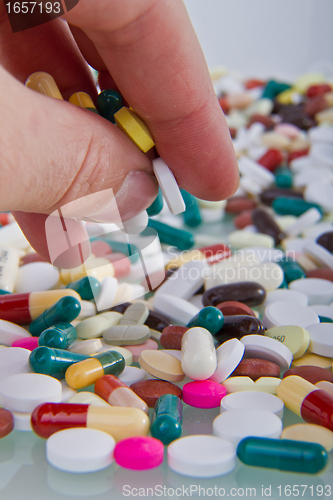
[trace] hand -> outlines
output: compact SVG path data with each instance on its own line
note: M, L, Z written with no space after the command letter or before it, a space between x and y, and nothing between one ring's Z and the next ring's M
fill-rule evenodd
M64 98L68 99L75 91L86 91L95 101L96 89L85 60L100 72L99 80L102 89L117 86L125 99L146 122L155 140L157 151L173 171L180 186L200 198L214 200L226 198L238 188L238 169L227 125L214 92L203 55L183 3L179 0L80 0L76 7L64 16L70 25L79 50L66 23L59 19L38 27L18 33L12 34L4 7L0 7L0 43L3 68L0 68L0 101L2 113L2 128L0 136L2 179L0 187L0 210L11 210L34 248L44 256L48 256L45 234L45 215L75 199L112 187L117 194L130 171L140 171L134 184L122 190L121 211L125 221L130 199L135 200L131 207L130 217L148 207L157 193L157 187L149 158L139 151L125 135L113 125L99 116L60 100L51 99L26 88L22 84L30 74L36 71L45 71L53 76Z

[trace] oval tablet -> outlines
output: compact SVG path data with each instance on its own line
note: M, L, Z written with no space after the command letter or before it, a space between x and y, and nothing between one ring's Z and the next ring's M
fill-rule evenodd
M226 395L227 391L226 391L225 387L218 383L210 380L206 380L204 381L196 381L187 383L183 387L183 401L189 405L194 407L201 408L214 408L219 406L222 398Z
M242 439L250 436L272 438L278 439L280 437L282 430L282 423L280 418L270 411L258 409L232 410L223 413L214 419L213 424L213 434L223 439L225 439L237 446Z
M280 385L281 380L276 377L261 377L255 382L249 377L243 376L238 377L230 377L223 382L223 384L226 388L228 393L240 392L245 391L256 391L265 392L276 395L278 386Z
M227 395L221 400L220 411L222 414L224 411L237 410L257 409L270 411L276 415L281 419L283 418L284 408L284 404L282 400L273 394L255 391L245 391L241 392L237 392Z
M105 342L110 344L123 346L124 345L139 345L145 343L149 339L150 335L150 331L147 325L117 325L111 327L107 329L103 332L103 337Z
M148 339L146 342L140 345L126 345L126 350L127 350L131 353L133 358L133 362L139 363L138 362L142 352L146 350L157 350L158 346L157 342L152 339Z
M82 428L73 428L59 431L55 433L47 439L46 446L46 460L54 467L67 472L86 473L101 470L109 466L113 461L113 454L115 446L115 439L105 432L96 429Z
M145 401L149 408L154 408L155 404L159 397L165 394L173 394L182 399L182 389L175 385L169 382L161 380L152 380L142 380L131 385L130 387L139 397Z
M0 344L8 346L12 346L13 342L27 338L31 338L31 334L26 330L20 326L8 321L0 319Z
M216 351L217 359L217 367L214 373L210 378L210 380L220 383L229 377L229 376L236 368L241 361L243 357L245 348L243 344L237 338L231 339L221 344Z
M15 293L22 293L39 292L49 290L55 287L59 280L59 271L49 263L45 262L33 262L35 263L30 263L23 266L19 267L15 284Z
M269 329L265 331L264 335L268 337L272 338L289 348L293 355L293 359L296 359L302 356L306 351L309 345L310 341L309 331L299 326L277 326Z
M46 402L54 402L56 403L61 401L62 387L60 382L53 377L41 374L31 373L23 373L9 376L0 382L0 400L3 405L15 411L27 412L31 412L40 404Z
M142 369L155 377L172 382L178 382L184 379L185 375L183 371L181 366L181 362L173 356L159 350L146 350L141 353L139 360L139 363Z
M138 437L131 437L118 442L115 447L114 454L115 460L117 464L125 468L133 470L145 470L155 468L162 464L164 456L164 447L161 441L155 438L147 436L140 436Z
M319 323L319 319L317 314L309 308L301 305L295 302L278 301L270 304L266 307L263 319L263 324L268 329L277 326L291 326L289 325L298 326L304 328L315 323Z
M248 358L250 359L243 359L234 371L232 376L247 376L255 381L261 377L280 377L280 368L277 364L266 359Z
M329 453L333 448L333 432L326 428L316 424L300 423L288 427L284 429L281 435L281 439L286 439L290 440L307 442L316 443L322 445Z
M313 384L317 384L318 382L325 381L333 383L333 373L326 369L316 366L299 366L301 367L292 368L288 370L284 373L283 378L292 375L296 375L301 377Z
M201 478L210 478L220 476L228 473L236 467L236 449L234 445L227 441L213 436L203 435L196 435L194 436L187 436L173 441L168 447L168 464L170 468L179 474L192 477Z
M331 370L332 368L332 358L327 357L307 352L304 355L297 359L293 361L292 365L293 367L308 366L313 366L320 367L322 368Z

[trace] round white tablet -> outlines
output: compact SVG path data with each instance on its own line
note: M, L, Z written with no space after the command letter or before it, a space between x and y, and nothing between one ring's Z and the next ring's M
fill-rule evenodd
M174 441L168 446L168 464L170 468L179 474L192 477L208 478L215 477L226 474L233 470L236 464L236 449L234 445L229 442L214 436L204 435L194 435L181 438Z
M256 307L260 313L264 313L266 307L273 302L282 301L288 301L295 302L303 306L308 306L308 297L303 293L296 291L288 289L279 289L273 290L268 292L265 300L263 303Z
M270 303L266 308L263 318L263 324L268 329L277 326L299 326L305 328L309 325L319 323L319 318L312 310L295 302L281 301Z
M170 169L162 159L163 158L157 158L152 161L153 165L153 170L164 197L169 209L172 214L176 215L185 211L185 204L174 175Z
M2 404L10 410L22 412L32 412L37 405L46 402L60 402L62 394L62 386L60 382L54 378L47 375L32 373L25 373L21 374L15 374L3 379L0 383L0 400Z
M333 282L324 279L312 278L303 278L292 281L289 285L289 289L301 292L307 295L309 301L309 305L321 304L322 305L328 305L332 302L333 298Z
M14 419L14 428L15 430L27 432L32 431L31 422L31 413L29 412L22 412L12 411L12 412Z
M244 409L239 410L234 410L226 411L214 419L213 424L213 433L214 435L231 442L236 447L242 439L250 436L257 437L274 438L278 439L280 437L282 430L282 422L280 418L270 411L259 409Z
M310 337L309 351L319 355L333 358L333 323L319 323L307 327Z
M30 354L29 350L23 348L13 347L9 347L6 349L0 349L0 381L8 376L20 373L30 373L31 371L28 362Z
M125 368L123 372L117 377L128 386L129 386L133 383L138 382L145 379L146 377L146 372L140 368L132 366L125 366Z
M216 351L217 359L217 367L215 373L209 379L219 383L220 383L227 379L231 373L235 370L242 359L244 354L244 345L237 339L230 339L222 344Z
M283 418L284 404L282 400L275 395L263 392L253 391L245 391L243 392L235 392L224 397L221 401L220 412L235 410L241 410L254 409L265 410L275 414L281 419Z
M244 358L254 358L265 359L279 365L283 369L287 369L290 367L293 357L292 353L289 348L288 348L280 342L272 338L260 335L249 335L242 337L241 341L245 346Z
M50 436L46 443L46 457L48 462L53 466L57 468L68 472L85 473L99 471L109 466L113 461L113 453L115 445L115 439L105 432L100 430L85 428L72 428L59 431Z
M26 330L20 326L8 321L4 320L0 320L0 343L7 346L11 346L15 341L20 340L27 337L31 337L31 334Z
M333 306L332 304L330 305L316 305L310 306L311 311L312 310L319 316L327 317L332 319L333 321Z
M59 271L49 263L43 262L37 262L33 263L30 263L23 266L19 267L15 284L15 293L24 293L37 292L49 290L55 287L59 280Z

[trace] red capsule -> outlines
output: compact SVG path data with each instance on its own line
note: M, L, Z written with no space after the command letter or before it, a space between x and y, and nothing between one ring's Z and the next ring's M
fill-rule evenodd
M272 130L275 126L276 125L275 121L270 118L269 116L257 114L253 114L250 118L247 127L249 127L254 123L262 123L266 128L266 130Z
M315 97L314 97L308 101L305 105L304 109L307 114L311 117L313 117L318 113L324 110L329 107L329 105L327 101L323 95L319 95Z
M244 196L233 196L227 200L227 204L225 209L226 213L235 214L239 214L244 211L246 210L250 210L256 207L258 205L255 201L248 198Z
M14 428L14 420L13 415L9 410L2 408L0 408L0 438L2 438L8 435Z
M307 88L306 95L308 98L312 98L319 95L323 95L324 94L332 91L333 90L331 86L328 84L320 84L316 85L313 85Z
M245 228L246 227L253 224L252 214L253 210L245 210L240 214L236 217L234 218L233 222L236 228L240 230Z
M283 155L280 150L274 149L269 149L258 161L259 164L263 166L270 171L274 171L282 162L284 158Z
M213 264L231 256L232 254L230 247L224 244L216 244L208 246L200 248L199 247L199 251L203 252L208 263L209 264Z
M225 316L247 315L249 316L256 317L254 312L250 307L243 303L235 301L224 301L226 302L222 302L216 306L223 314Z
M290 152L288 156L288 163L289 163L295 159L305 156L307 156L309 152L309 148L304 148L306 149L302 149Z
M333 282L333 270L328 268L321 268L317 269L311 270L306 273L306 277L309 278L315 278L324 279Z
M250 90L254 88L261 87L266 83L265 81L256 79L250 79L246 81L244 85L246 89Z

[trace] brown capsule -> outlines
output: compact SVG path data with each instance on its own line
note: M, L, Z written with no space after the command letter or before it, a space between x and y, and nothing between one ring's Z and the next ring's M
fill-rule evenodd
M301 377L311 383L314 384L321 381L327 381L333 383L333 373L326 369L320 367L312 366L308 366L304 366L296 367L288 370L284 373L283 378L294 375Z
M246 376L250 377L254 382L261 377L280 377L280 367L276 364L270 361L262 359L252 358L247 359L243 359L237 367L232 374L232 376Z
M146 403L149 408L154 408L156 402L160 396L167 394L173 394L182 400L182 389L168 381L161 380L149 379L151 380L144 380L131 384L130 388Z
M316 242L320 245L326 249L331 253L333 253L333 231L330 231L320 235Z
M264 125L266 129L266 131L270 131L274 129L276 123L273 119L268 116L259 114L253 114L251 116L247 126L249 127L254 123L260 123Z
M172 325L163 329L162 334L160 338L160 342L161 346L165 349L170 349L181 350L181 344L182 338L184 334L188 329L187 327Z
M210 289L205 292L202 298L203 306L216 306L222 302L233 301L242 302L250 307L254 307L262 303L266 298L266 291L261 285L255 282L245 281L247 282L241 282L217 286Z
M268 213L265 209L261 208L256 208L252 213L252 217L253 223L259 232L271 236L275 240L275 245L279 245L279 244L285 237L285 235L274 219L271 214Z
M163 331L163 329L171 325L170 320L161 314L155 311L150 310L149 313L148 317L145 323L145 325L154 330L161 332Z
M233 197L232 197L227 200L227 204L225 210L226 213L235 214L239 214L245 210L250 210L256 207L257 203L255 201L248 198L244 196L235 196Z
M233 222L236 228L240 230L243 229L248 226L253 224L252 215L252 210L246 210L244 211L234 218Z
M223 314L225 316L246 315L254 317L256 317L254 311L249 307L245 304L240 302L234 301L228 301L220 303L216 306Z
M270 188L265 190L261 192L260 197L261 202L267 206L271 206L274 200L279 197L283 197L294 198L303 199L303 194L289 189L279 188L277 188L273 187L275 188Z
M264 326L258 318L246 315L237 315L233 316L226 316L224 319L224 325L218 333L214 335L214 341L216 346L221 344L233 338L241 339L243 336L248 335L254 334L259 335L263 335L265 331Z

